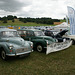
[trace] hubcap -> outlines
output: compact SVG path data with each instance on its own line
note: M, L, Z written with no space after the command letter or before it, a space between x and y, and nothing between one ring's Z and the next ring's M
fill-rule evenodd
M40 53L42 51L42 47L43 46L39 45L38 44L37 49Z

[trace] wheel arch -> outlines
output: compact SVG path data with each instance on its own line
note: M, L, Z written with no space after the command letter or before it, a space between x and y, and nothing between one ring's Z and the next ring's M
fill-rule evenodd
M0 49L0 54L3 49L5 51L4 47L1 46Z
M44 46L43 45L43 43L41 42L37 42L35 45L35 46L40 45Z

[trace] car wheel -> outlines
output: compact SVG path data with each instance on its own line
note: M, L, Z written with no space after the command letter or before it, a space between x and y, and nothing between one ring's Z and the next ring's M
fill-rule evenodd
M75 40L72 40L72 45L75 45Z
M3 60L7 60L6 52L3 50L1 52L1 57Z
M38 52L42 52L43 50L43 49L42 45L37 45L37 50Z

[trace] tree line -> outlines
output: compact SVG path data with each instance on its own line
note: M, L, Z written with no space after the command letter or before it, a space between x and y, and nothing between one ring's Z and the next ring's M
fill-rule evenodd
M17 16L7 15L9 16L0 17L0 19L3 23L7 23L8 20L12 20L12 22L15 22L14 18L15 19L20 19L18 20L24 23L31 22L33 22L39 24L39 23L42 24L53 24L55 22L60 22L60 19L55 19L43 17L41 18L29 18L31 17L23 18L21 17L17 18Z
M7 15L9 16L0 17L0 21L3 21L3 23L7 23L8 20L12 20L12 22L16 21L13 19L17 19L17 16Z

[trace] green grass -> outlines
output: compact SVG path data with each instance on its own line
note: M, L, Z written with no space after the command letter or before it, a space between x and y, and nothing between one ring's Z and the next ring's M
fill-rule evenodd
M16 26L50 26L52 25L44 24L39 24L31 22L24 23L20 21L17 19L16 18L15 22L10 21L12 20L7 21L7 23L2 23L4 22L0 21L0 26L9 26L7 25ZM52 26L54 26L53 24Z
M60 22L66 22L66 20L60 20Z
M67 49L57 52L53 53L48 54L50 55L45 55L45 53L39 53L36 51L34 51L34 52L30 54L30 56L22 58L12 58L7 61L3 61L0 57L0 75L75 75L75 45L73 45Z

